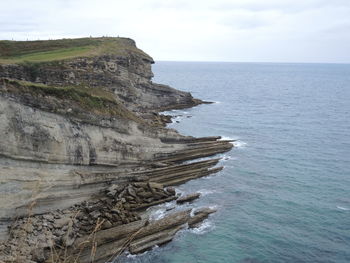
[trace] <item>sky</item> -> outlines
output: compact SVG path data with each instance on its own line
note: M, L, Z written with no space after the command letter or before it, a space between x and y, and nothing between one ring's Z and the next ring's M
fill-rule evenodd
M93 36L119 36L132 38L136 41L137 46L152 56L155 60L186 61L268 62L303 62L350 63L350 0L11 0L0 0L0 39L15 40L29 40L67 38Z

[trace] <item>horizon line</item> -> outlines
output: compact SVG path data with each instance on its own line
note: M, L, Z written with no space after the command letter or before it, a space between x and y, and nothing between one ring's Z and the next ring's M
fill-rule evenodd
M162 62L189 63L241 63L264 64L339 64L346 65L350 64L350 62L293 62L289 62L269 61L221 61L207 60L209 61L201 60L168 60L158 59L153 61L158 62Z

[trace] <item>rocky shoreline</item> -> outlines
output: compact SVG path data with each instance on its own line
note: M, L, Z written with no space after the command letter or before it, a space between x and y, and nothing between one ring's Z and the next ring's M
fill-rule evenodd
M193 98L191 94L173 89L167 86L153 83L151 70L152 58L137 48L133 40L120 38L96 39L59 40L48 43L53 46L93 44L103 51L100 55L95 52L89 55L47 62L0 64L0 135L8 140L0 141L0 192L3 197L0 202L0 262L105 262L119 256L125 251L136 254L171 241L180 229L196 227L216 209L209 208L169 210L163 218L154 220L148 216L147 208L170 202L177 206L187 202L194 202L201 194L195 193L181 197L174 187L188 181L218 172L223 168L217 166L220 159L195 160L228 151L233 147L231 141L223 140L218 136L198 138L180 135L176 130L164 128L171 118L158 113L165 110L192 107L205 102ZM41 50L49 47L47 41L26 42L34 50ZM10 53L8 44L0 43L0 51ZM13 47L23 48L23 43L12 42Z

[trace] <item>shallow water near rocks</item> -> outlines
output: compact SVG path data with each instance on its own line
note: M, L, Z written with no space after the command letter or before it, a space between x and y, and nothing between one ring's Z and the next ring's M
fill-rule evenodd
M186 193L199 191L203 195L191 205L196 206L215 206L219 211L210 217L199 229L181 231L173 242L138 256L124 256L119 262L170 262L174 263L197 262L350 262L350 65L322 64L229 63L157 62L154 66L155 82L168 84L174 88L189 91L196 97L218 103L172 112L178 122L168 125L183 134L197 136L221 135L225 138L237 139L236 146L231 152L224 154L220 164L225 166L224 170L217 174L189 182L179 187L179 191Z

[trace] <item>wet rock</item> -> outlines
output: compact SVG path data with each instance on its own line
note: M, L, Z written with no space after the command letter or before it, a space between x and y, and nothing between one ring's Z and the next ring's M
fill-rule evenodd
M166 190L165 191L170 194L173 195L177 194L176 193L176 191L174 187L168 187L164 189Z
M176 208L174 207L176 206L169 206L171 207L167 207L166 210L166 211L170 211Z
M192 194L188 194L190 195L183 196L177 199L176 201L178 204L182 204L186 202L191 202L199 198L201 194L199 193L194 193Z
M205 214L209 214L217 212L217 209L216 208L204 207L205 208L200 208L195 210L194 213L194 215Z
M137 49L135 44L131 39L118 39L127 50L117 55L107 54L99 56L82 57L33 65L0 65L1 88L0 107L4 118L1 117L2 137L7 138L16 135L13 140L4 140L0 142L0 147L3 156L8 156L15 163L21 159L46 164L37 168L23 168L15 166L9 177L6 170L0 176L5 184L13 185L19 191L8 191L1 199L1 219L7 224L12 223L7 219L15 216L26 217L28 204L37 201L32 215L41 214L51 210L51 214L40 216L40 220L32 223L34 230L25 233L47 242L46 232L55 232L54 242L58 241L60 235L68 234L70 227L68 222L72 204L79 202L72 211L82 210L82 214L73 225L74 231L81 234L91 230L99 218L108 219L112 224L121 223L120 214L126 223L138 219L130 210L145 209L149 206L173 200L176 191L164 191L162 187L150 184L146 185L148 181L169 185L174 185L212 173L210 164L191 165L187 164L177 165L183 161L210 155L228 150L229 144L216 142L216 138L199 139L182 136L171 130L157 128L170 120L170 116L160 116L158 112L166 109L188 107L203 103L193 98L190 93L178 91L167 86L153 83L151 70L152 58ZM46 83L50 89L71 86L104 93L121 102L116 111L110 111L115 105L107 100L97 100L104 103L101 108L92 110L67 96L62 99L53 92L49 95L40 93L42 89L31 88L34 82L24 86L4 78L8 78L21 80L34 81L41 84ZM34 200L27 187L37 181L39 186L37 195L40 200ZM107 199L81 204L81 200L90 200L104 193ZM114 214L110 210L118 202L122 203L114 222ZM125 185L136 181L143 182L138 191L136 186L125 189ZM24 227L17 237L23 235ZM105 190L106 184L112 187ZM64 210L52 211L59 208Z
M213 208L202 208L195 211L194 210L194 215L188 222L189 227L191 228L195 228L199 226L201 222L207 218L208 218L209 215L216 212L217 210Z

